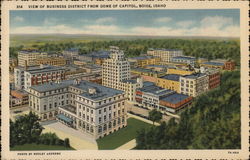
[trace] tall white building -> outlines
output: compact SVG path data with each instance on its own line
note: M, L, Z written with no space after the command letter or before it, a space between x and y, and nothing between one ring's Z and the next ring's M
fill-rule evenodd
M125 95L123 91L118 90L93 83L88 81L66 80L67 81L57 82L58 83L53 82L41 85L33 86L29 88L29 106L43 121L56 118L57 120L70 127L74 128L91 136L96 139L112 133L126 126L127 124L127 110L125 106Z
M132 80L130 79L131 75L130 74L130 65L127 59L125 59L123 51L118 48L120 47L111 46L110 49L110 58L105 60L103 64L102 65L102 85L116 89L122 90L125 91L126 97L127 97L129 101L135 101L135 94L136 88L138 88L142 86L142 81L138 79L136 80Z
M173 57L182 56L183 56L183 52L182 50L174 49L152 49L152 48L148 50L147 53L149 55L155 56L156 57L160 57L161 59L161 61L166 62L171 62Z

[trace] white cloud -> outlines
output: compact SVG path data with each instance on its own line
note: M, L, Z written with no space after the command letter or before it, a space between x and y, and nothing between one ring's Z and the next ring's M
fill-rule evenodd
M116 21L116 19L112 17L106 17L97 19L96 20L95 22L98 24L103 24L112 23Z
M24 20L24 18L19 16L15 16L17 17L14 17L14 21L19 22L23 22Z
M187 20L185 21L180 21L176 23L176 25L183 28L187 28L193 25L195 22L191 20Z
M44 25L47 26L51 25L55 25L60 21L58 19L49 17L50 18L45 18L43 22Z
M168 22L172 20L172 18L168 17L163 17L155 19L155 22L164 23Z
M220 28L226 25L230 25L233 24L233 19L231 17L215 16L208 16L204 18L203 18L200 23L201 25L201 27L214 26L212 27Z

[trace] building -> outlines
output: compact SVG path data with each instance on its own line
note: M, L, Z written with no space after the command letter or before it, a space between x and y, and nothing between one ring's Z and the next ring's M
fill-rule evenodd
M102 71L102 67L100 65L92 64L87 64L89 65L84 65L79 68L82 68L85 72L90 73L101 73Z
M201 67L210 68L214 68L223 70L225 66L224 63L220 62L215 62L209 61L211 62L205 62L200 64Z
M63 56L68 59L77 59L79 55L79 49L77 48L69 48L71 49L64 50L62 53Z
M14 72L14 68L16 67L18 63L16 58L10 58L9 61L9 70L10 72Z
M143 76L141 75L143 75L155 77L160 77L166 75L166 72L164 71L156 71L152 69L140 68L132 68L131 71L131 73L139 75Z
M43 64L45 65L60 66L65 66L67 63L65 58L61 57L49 57L47 58L40 58L36 60L37 65Z
M182 50L174 49L149 49L147 52L148 55L152 55L153 56L158 57L162 60L160 61L167 62L171 62L173 57L180 56L184 55L183 54L183 51Z
M166 72L169 67L170 66L164 65L149 65L145 66L146 69L150 69L156 71L161 72L163 72L161 71Z
M193 70L178 68L168 68L167 70L167 74L171 74L184 75L190 75L196 72Z
M23 67L28 66L32 66L36 65L36 60L40 58L46 58L48 56L47 53L38 51L39 50L22 50L18 52L18 66L22 66Z
M223 69L227 70L232 71L235 69L235 62L233 61L226 61L225 64L225 68Z
M15 107L19 106L26 105L29 103L28 98L28 93L22 90L11 90L10 95L11 95L10 98L10 107Z
M175 56L177 57L172 57L171 62L175 63L186 64L191 66L194 67L196 62L196 58L195 57L185 56Z
M220 86L220 80L221 76L219 70L217 69L201 69L203 74L204 72L207 76L208 74L208 79L209 87L208 85L209 90L216 88Z
M164 97L160 100L159 106L160 104L160 110L162 111L166 111L172 113L176 113L182 109L191 105L192 103L192 98L193 97L182 94L175 93L168 96Z
M143 67L147 65L155 65L160 63L160 59L159 57L149 56L140 56L138 57L128 58L128 61L132 63L134 62L134 66L139 67Z
M41 119L43 121L56 118L57 120L66 125L73 128L90 135L91 136L96 139L112 133L126 126L127 124L127 110L125 106L125 95L123 91L118 90L111 88L106 87L87 81L68 80L56 83L53 82L45 84L29 87L29 105L32 111L34 111Z
M119 50L119 48L111 45L110 50L110 58L105 60L103 64L102 65L102 85L116 89L122 90L126 92L126 96L128 99L128 101L134 101L135 99L135 90L143 84L140 83L134 83L134 81L128 81L131 80L130 69L130 65L126 58L125 60L124 54L122 50ZM138 80L137 82L143 82L139 80ZM128 91L130 91L130 93L127 92Z
M53 81L60 80L64 80L65 78L65 70L61 67L52 66L46 65L39 65L41 66L25 67L16 67L14 70L14 74L15 88L18 89L22 89L26 90L31 86L46 83Z
M185 95L176 93L175 91L162 88L162 87L157 86L152 83L146 82L145 81L143 87L136 90L136 101L139 105L147 108L151 110L156 109L164 113L167 112L175 113L182 109L182 108L186 107L190 105L192 101L192 97Z
M188 95L194 97L199 96L199 95L208 91L209 87L209 79L207 75L203 73L197 73L195 74L183 76L180 77L180 93L183 94Z
M180 85L179 78L180 80L180 75L174 74L170 74L157 78L157 85L163 88L175 91L179 93L180 93Z

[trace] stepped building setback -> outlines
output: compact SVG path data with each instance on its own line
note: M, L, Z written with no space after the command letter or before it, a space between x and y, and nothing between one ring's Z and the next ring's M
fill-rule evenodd
M142 83L141 79L133 80L131 80L130 65L127 59L125 59L124 54L122 50L119 50L119 48L111 45L110 50L110 58L105 60L103 64L102 65L102 85L116 89L122 90L125 91L126 96L128 99L128 101L135 101L135 94L136 88L142 87Z

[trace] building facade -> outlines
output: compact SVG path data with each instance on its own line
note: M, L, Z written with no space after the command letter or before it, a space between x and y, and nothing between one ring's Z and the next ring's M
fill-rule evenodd
M183 94L188 95L194 97L199 96L199 95L208 91L209 87L209 78L206 74L202 73L197 73L195 74L183 76L180 77L180 93Z
M36 65L36 60L40 58L46 58L48 56L47 53L38 51L36 50L21 50L23 51L19 51L18 54L18 66L22 66L23 67L28 66L32 66Z
M163 88L175 91L178 93L180 93L180 85L179 78L180 80L180 75L174 74L170 74L168 75L167 75L157 78L157 85Z
M18 89L22 89L26 90L31 86L46 83L53 81L60 80L64 80L65 78L65 71L63 68L54 66L44 65L39 65L41 66L27 67L18 67L14 69L14 74L15 88Z
M138 57L135 57L127 59L129 60L127 61L136 63L134 65L137 67L143 67L147 65L155 65L160 63L160 59L159 57L149 56L142 56Z
M177 57L172 57L171 62L176 63L178 63L190 65L191 65L193 68L196 62L196 58L195 57L185 56L175 56Z
M110 50L110 58L105 60L103 64L102 65L102 85L116 89L117 89L125 91L128 101L134 101L135 99L135 94L136 88L141 86L142 84L136 82L140 82L139 80L135 82L131 80L130 70L130 66L129 62L125 59L123 51L119 50L119 48L111 45Z
M60 66L64 66L68 63L66 63L66 59L62 57L51 57L47 58L40 58L36 60L37 65L43 64L45 65Z
M86 81L69 80L55 83L54 82L37 86L33 86L29 88L29 106L43 121L51 119L56 119L62 123L68 126L81 131L88 134L96 139L112 133L126 126L127 124L127 110L125 106L125 101L126 97L123 91L118 90L106 87Z
M153 56L158 57L162 60L160 61L167 62L171 62L173 57L180 56L184 55L183 54L183 51L182 50L174 49L149 49L147 52L148 55L152 55Z
M167 70L167 74L171 74L184 75L190 75L196 72L193 70L184 69L178 68L168 68Z

